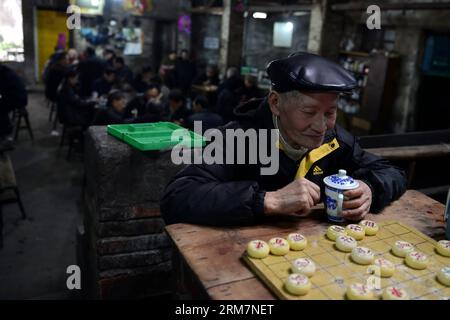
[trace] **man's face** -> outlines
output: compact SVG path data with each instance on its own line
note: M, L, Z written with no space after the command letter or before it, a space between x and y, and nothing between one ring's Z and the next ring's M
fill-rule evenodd
M113 65L114 69L121 69L123 67L122 63L115 61L114 60Z
M73 77L69 77L68 79L69 83L71 86L75 86L78 82L78 75L77 75Z
M126 100L123 98L119 98L121 99L114 100L113 103L113 108L119 112L123 112L126 106Z
M142 81L148 83L150 82L153 75L151 72L145 72L147 73L143 73L142 76Z
M105 80L109 83L111 83L115 81L115 74L113 73L105 73Z
M206 74L208 78L213 77L215 74L215 72L213 68L207 68L206 70Z
M70 63L69 57L68 55L64 55L64 56L61 60L61 64L65 66L69 65Z
M158 89L156 88L150 88L152 89L148 89L145 93L147 99L155 98L159 96L160 93Z
M280 98L279 94L275 92L271 92L269 96L269 104L274 115L278 116L280 129L285 137L292 146L297 148L301 146L310 149L318 148L323 142L326 131L333 128L336 122L338 95L335 93L317 92L313 93L303 93L298 96L295 95L287 99Z
M182 101L178 101L170 99L169 102L169 106L171 110L175 111L179 109L182 105Z

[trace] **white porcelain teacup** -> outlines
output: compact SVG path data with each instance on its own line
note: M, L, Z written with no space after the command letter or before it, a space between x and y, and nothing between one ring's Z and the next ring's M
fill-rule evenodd
M348 190L354 189L358 187L359 183L352 178L347 175L346 170L341 169L337 174L329 176L324 178L325 188L325 206L329 220L333 222L342 222L345 220L342 216L344 197L344 192Z

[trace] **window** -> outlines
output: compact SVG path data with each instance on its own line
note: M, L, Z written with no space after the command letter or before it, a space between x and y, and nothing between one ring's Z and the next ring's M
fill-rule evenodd
M276 47L289 47L289 49L292 45L293 27L293 23L291 22L275 22L274 24L273 41L273 46Z
M0 3L0 61L9 61L24 62L23 33L22 0L2 0Z

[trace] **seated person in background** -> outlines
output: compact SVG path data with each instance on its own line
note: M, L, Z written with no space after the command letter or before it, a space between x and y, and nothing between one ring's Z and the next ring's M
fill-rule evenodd
M219 74L218 68L214 65L208 65L205 72L196 77L193 83L197 85L212 86L218 87L220 83Z
M116 72L116 75L118 83L121 88L126 89L132 84L133 80L133 73L129 67L125 64L125 61L123 57L118 56L114 58L114 61L113 66Z
M176 175L168 185L161 201L161 212L166 223L186 223L216 225L239 225L260 223L270 216L290 215L304 217L310 213L312 207L325 199L323 178L344 169L359 182L359 187L344 192L345 197L342 215L346 220L359 221L369 212L378 212L402 195L406 189L405 173L385 159L363 150L355 137L335 123L339 95L351 92L356 86L356 81L352 74L341 66L317 55L301 52L283 59L275 60L268 64L267 71L272 83L271 90L265 99L253 100L234 109L238 119L220 130L255 130L258 141L270 145L272 166L265 165L260 158L255 164L247 160L242 163L224 161L227 155L211 164L204 163L188 165ZM223 151L242 152L246 155L259 153L255 143L245 143L245 150L238 149L235 143L224 139ZM271 130L275 130L277 140L265 139L263 133L270 134Z
M233 80L231 81L240 82L240 86L242 87L245 85L244 84L240 75L239 72L238 68L234 67L229 67L226 72L225 77L223 80L219 85L217 92L219 94L225 87L228 80L231 79Z
M69 65L68 55L64 52L59 52L54 58L54 63L49 66L45 80L45 95L48 100L52 102L56 102L57 91L59 86L63 80L68 69Z
M243 83L238 74L233 76L232 76L225 80L222 85L223 89L219 94L217 101L216 110L219 115L221 115L225 122L226 123L234 120L235 118L233 111L240 102L240 95L239 93L243 86Z
M162 59L159 71L159 74L162 80L163 84L169 88L170 89L174 88L176 85L175 69L175 65L177 60L177 55L176 51L172 50L170 51L169 51L167 55Z
M189 95L193 79L195 78L196 68L195 63L191 60L189 56L189 52L184 48L181 52L180 57L177 59L174 70L176 82L176 86L187 96Z
M185 125L185 120L192 114L187 108L185 102L185 98L181 90L173 89L170 93L168 97L169 121L176 123L183 126Z
M138 93L143 93L147 88L150 84L157 83L161 84L161 79L153 72L153 68L150 66L145 66L147 67L142 68L141 72L137 74L133 82L133 86L134 90Z
M238 93L240 96L240 103L243 103L255 98L257 99L263 97L263 94L257 85L257 81L256 77L250 75L246 75L244 78L244 86L240 89Z
M25 108L28 102L28 97L24 81L17 75L17 73L10 68L0 63L0 141L7 136L12 133L13 126L10 121L9 113L15 109Z
M56 46L55 50L50 56L45 63L43 69L41 76L44 83L47 81L48 73L49 70L52 65L60 58L61 54L65 52L64 50L57 47Z
M84 57L80 61L78 65L79 76L80 84L80 95L83 97L90 97L92 94L92 85L94 81L102 76L105 66L104 61L97 56L93 47L88 47L84 52Z
M194 80L193 84L198 86L202 86L205 88L202 90L200 90L200 93L205 94L208 100L210 106L215 107L217 102L218 94L218 89L220 84L219 73L217 66L213 65L207 65L206 72L201 74ZM194 87L193 90L195 95L195 90L198 94L199 90Z
M123 93L117 90L114 90L108 94L106 109L101 110L98 115L94 121L95 125L123 124L130 123L134 122L135 118L133 117L127 117L125 114L126 101Z
M68 61L69 65L77 65L79 62L79 55L77 50L73 48L70 48L67 53Z
M135 113L138 116L151 115L162 119L164 108L163 96L161 92L160 86L157 84L151 84L146 87L144 94L138 95L131 100L128 104L126 108L125 115L130 116Z
M116 76L115 71L112 67L107 67L103 73L103 76L95 81L94 81L92 89L92 93L94 98L101 97L106 97L109 93L114 87L115 86Z
M64 124L75 126L87 127L92 123L95 102L81 98L78 92L78 74L76 70L70 69L66 74L61 87L60 88L57 95L57 104L59 121Z
M116 57L115 51L109 48L105 48L103 52L103 59L105 62L107 67L113 67L115 57Z
M194 121L200 121L202 125L202 134L207 130L212 128L216 128L223 125L224 122L221 116L217 114L210 111L207 99L203 96L199 95L194 99L193 104L193 111L195 112L186 119L186 127L190 130L194 130Z

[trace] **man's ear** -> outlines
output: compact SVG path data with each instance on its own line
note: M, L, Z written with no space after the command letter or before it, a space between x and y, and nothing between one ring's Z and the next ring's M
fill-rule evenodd
M280 97L278 93L274 91L270 91L268 98L268 102L272 113L273 115L278 116L280 115Z

